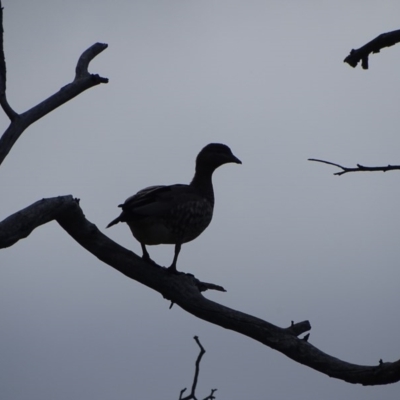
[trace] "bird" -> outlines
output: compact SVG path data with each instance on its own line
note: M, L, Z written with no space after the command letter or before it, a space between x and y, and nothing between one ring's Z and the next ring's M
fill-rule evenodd
M195 239L207 228L212 219L215 199L212 181L212 175L217 168L227 163L243 164L234 154L228 146L220 143L210 143L203 148L197 156L195 166L195 174L190 184L159 185L146 187L127 199L124 203L119 205L122 210L121 214L107 225L108 228L120 222L126 222L135 238L140 243L142 250L142 259L153 263L145 245L171 244L175 245L173 262L167 270L177 273L177 261L182 245Z

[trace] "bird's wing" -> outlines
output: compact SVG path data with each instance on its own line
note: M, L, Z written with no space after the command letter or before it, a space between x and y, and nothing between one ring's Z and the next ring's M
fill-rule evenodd
M134 195L128 198L125 203L120 205L126 218L133 217L159 216L168 213L172 208L181 203L198 200L199 196L191 186L182 184L175 184L177 185L163 186L153 186L143 189Z

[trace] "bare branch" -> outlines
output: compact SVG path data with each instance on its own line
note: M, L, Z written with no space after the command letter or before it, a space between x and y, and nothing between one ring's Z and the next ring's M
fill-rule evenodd
M195 277L189 274L169 274L166 268L147 263L135 254L119 245L100 232L97 227L86 219L77 201L68 195L56 198L42 200L0 222L0 248L10 246L10 243L27 236L34 228L52 219L56 219L63 229L82 246L102 261L132 279L156 291L191 314L210 323L238 332L284 354L293 360L330 376L347 382L368 385L381 385L400 381L400 361L383 363L373 366L356 365L340 360L321 351L305 340L296 336L311 329L309 322L305 321L298 324L293 324L288 328L281 328L261 319L224 306L208 299L203 296ZM60 202L60 209L56 210L56 202ZM22 226L22 234L17 233Z
M88 69L90 63L94 58L108 47L108 45L103 43L96 43L82 53L78 61L75 72L76 72L75 81L79 79L86 78L90 76ZM108 83L108 79L99 77L100 83Z
M340 176L346 173L351 172L374 172L378 171L383 172L394 170L400 170L400 165L391 165L374 167L370 167L364 166L360 164L357 164L357 167L351 168L342 166L342 165L335 163L319 159L310 158L309 161L313 161L335 166L341 169L343 171L334 173L334 175Z
M217 390L218 389L211 389L211 391L210 395L203 399L204 400L213 400L217 398L215 397L214 394Z
M382 48L388 47L392 46L400 41L400 30L384 33L378 36L374 39L358 49L352 49L349 55L343 60L355 69L360 60L363 69L368 69L368 58L371 53L379 53Z
M11 121L15 120L18 115L11 107L8 102L6 98L6 66L4 48L4 42L3 37L4 39L3 20L3 8L0 0L0 104L4 111Z
M107 44L97 43L93 45L82 54L77 64L76 71L76 75L75 80L62 88L56 93L32 108L13 119L10 125L0 139L0 166L15 143L24 131L32 124L55 109L72 99L86 90L102 83L107 83L108 79L95 74L89 74L87 69L90 62L93 58L107 48Z
M4 248L12 246L18 241L29 236L34 229L57 218L58 216L74 206L74 202L72 196L62 196L54 198L40 200L10 216L1 222L0 223L0 248Z
M200 370L200 363L202 358L205 353L205 349L204 348L201 344L199 340L198 336L194 336L194 339L198 345L200 349L200 351L197 359L195 363L195 373L193 381L192 390L192 395L194 396L198 381L198 378Z
M200 363L202 358L206 351L200 342L198 336L194 336L194 339L198 345L200 349L200 350L199 354L195 363L195 373L192 386L191 392L188 396L184 397L182 397L184 392L186 391L186 388L185 388L181 390L179 400L195 400L197 399L195 394L198 381L198 378L200 370ZM215 399L213 395L213 393L218 389L212 389L211 394L204 399L205 400L210 399L208 400Z

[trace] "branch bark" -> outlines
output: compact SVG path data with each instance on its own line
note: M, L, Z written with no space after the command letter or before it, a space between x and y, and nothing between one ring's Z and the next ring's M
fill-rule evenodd
M390 165L384 166L370 167L364 166L360 164L357 164L357 167L352 168L348 167L345 167L339 164L319 159L310 158L309 161L319 162L322 163L335 166L341 169L342 169L342 171L334 173L334 175L340 176L346 173L353 172L374 172L378 171L383 172L395 170L400 170L400 165Z
M400 30L395 30L397 31L393 31L381 34L363 46L358 49L352 49L349 54L344 60L345 63L347 63L354 68L355 68L361 60L362 69L368 69L369 65L368 64L369 55L372 53L379 53L381 49L392 46L399 42L400 42Z
M139 256L119 245L100 232L96 226L85 218L78 201L71 196L63 196L55 198L43 199L12 215L0 223L0 248L6 247L29 235L34 228L55 219L65 231L82 246L100 260L132 279L154 290L186 311L195 316L206 321L246 336L282 353L293 360L327 375L347 382L365 385L381 385L400 381L400 360L393 362L381 362L373 366L365 366L353 364L340 360L321 351L299 335L312 329L307 320L297 324L292 323L288 328L281 328L261 319L227 307L205 298L201 293L208 287L191 275L182 273L177 275L168 273L166 268L146 263Z

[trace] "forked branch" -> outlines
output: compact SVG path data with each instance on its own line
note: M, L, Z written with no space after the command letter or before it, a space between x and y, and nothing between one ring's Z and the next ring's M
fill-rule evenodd
M83 52L78 61L76 68L76 73L74 81L61 88L59 91L37 105L26 111L20 114L14 111L8 102L6 96L6 66L3 42L3 10L0 0L0 104L6 114L9 118L11 123L0 139L0 166L17 140L28 127L39 119L93 86L108 82L108 79L95 74L89 74L88 69L89 63L99 54L107 48L107 44L99 43L94 44L90 48Z
M395 30L397 31L393 31L381 34L363 46L358 49L352 49L349 54L344 60L344 62L355 68L360 61L363 69L368 69L368 58L371 53L379 53L381 49L392 46L399 42L400 42L400 30Z
M187 389L185 388L181 390L179 400L197 400L196 395L196 391L200 370L200 366L201 360L206 351L205 350L203 346L202 346L198 337L199 336L194 336L194 339L198 345L200 349L200 350L199 354L195 363L195 371L191 392L190 394L184 397L182 397L184 393ZM214 400L215 398L214 393L218 390L216 389L211 389L211 393L205 398L202 400Z

